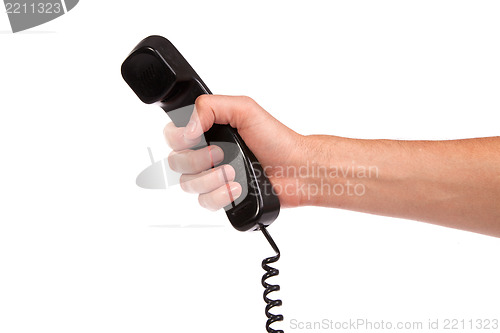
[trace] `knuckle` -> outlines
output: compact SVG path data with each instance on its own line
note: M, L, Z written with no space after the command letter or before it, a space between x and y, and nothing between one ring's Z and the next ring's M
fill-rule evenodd
M199 195L198 197L198 201L200 206L206 209L210 209L209 205L208 204L206 195Z
M245 95L240 97L242 98L242 99L245 103L249 104L253 104L257 103L250 97Z
M213 199L211 195L209 194L203 194L198 197L199 204L204 208L209 210L211 211L215 211L219 209L216 207L214 207Z
M237 122L242 126L243 126L251 120L255 114L256 110L258 109L258 105L251 97L247 96L239 96L240 102L239 102L242 106L243 107L238 110L240 111L235 114L236 119L237 117Z
M165 127L163 131L164 138L168 146L172 148L172 144L171 142L169 130Z
M166 142L169 147L173 148L173 137L174 133L172 125L173 125L173 123L169 123L164 127L163 132L163 134Z
M197 97L195 101L195 106L198 108L196 109L202 108L208 106L209 101L210 97L209 95L201 95Z
M187 180L185 174L181 175L180 180L179 179L180 186L182 190L189 193L190 191L190 187Z
M177 164L178 154L173 151L171 153L170 151L168 158L167 158L169 166L171 170L176 171L178 172L177 168Z

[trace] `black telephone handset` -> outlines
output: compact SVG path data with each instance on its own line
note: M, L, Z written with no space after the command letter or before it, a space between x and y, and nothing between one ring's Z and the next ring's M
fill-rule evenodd
M241 184L243 190L241 196L225 208L227 216L235 229L242 231L261 230L277 255L265 259L262 263L262 267L266 272L261 281L265 289L263 296L267 305L265 311L267 317L266 330L271 333L284 333L269 326L275 322L283 321L283 315L270 313L271 308L283 305L280 299L273 300L268 297L269 293L280 290L279 285L269 284L266 280L271 277L278 275L280 271L268 265L276 262L280 257L280 251L266 229L278 216L280 208L280 203L261 165L239 135L237 130L228 125L214 124L204 135L205 141L192 148L198 149L206 145L214 144L220 146L224 152L224 160L219 164L231 164L235 170L235 181ZM158 103L178 127L186 126L190 119L193 111L196 98L202 94L212 94L198 75L170 41L160 36L150 36L141 41L133 50L122 65L121 70L123 78L142 101L147 104Z
M160 36L150 36L141 41L133 50L122 65L121 70L123 78L142 101L147 104L158 103L172 120L177 127L186 126L192 114L196 97L212 93L185 59L169 40ZM227 216L234 228L241 231L257 230L270 224L275 220L279 213L280 205L278 198L272 189L272 185L259 162L238 134L237 130L228 125L221 125L215 124L204 135L206 144L215 144L221 146L224 152L224 159L220 164L231 164L235 170L235 181L241 184L243 190L241 196L225 208Z

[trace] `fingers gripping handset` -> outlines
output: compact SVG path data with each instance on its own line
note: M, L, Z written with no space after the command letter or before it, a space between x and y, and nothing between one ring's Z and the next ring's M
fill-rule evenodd
M177 127L183 127L188 124L193 114L194 104L198 96L212 93L189 64L170 41L160 36L150 36L141 41L133 50L124 62L121 69L123 78L142 101L148 104L156 103L165 111ZM224 155L223 161L211 167L228 164L234 168L235 172L234 181L240 184L242 188L241 195L225 207L227 216L234 228L241 231L257 230L272 223L278 215L280 206L278 198L272 190L272 185L259 162L238 134L237 130L228 125L214 124L204 135L203 139L191 149L200 149L210 145L215 145L223 149Z

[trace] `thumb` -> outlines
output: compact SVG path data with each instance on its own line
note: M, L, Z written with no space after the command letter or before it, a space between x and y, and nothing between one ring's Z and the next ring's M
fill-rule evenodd
M213 124L228 124L234 128L239 129L243 129L251 124L256 114L255 110L257 105L250 97L242 96L203 95L196 99L193 113L190 121L186 127L185 137L194 139L210 129Z

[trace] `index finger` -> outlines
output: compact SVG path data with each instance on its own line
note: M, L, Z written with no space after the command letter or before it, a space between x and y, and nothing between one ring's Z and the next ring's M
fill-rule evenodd
M165 127L163 132L165 139L167 143L174 151L178 151L187 149L197 144L201 141L201 135L192 135L190 136L185 134L192 128L186 127L176 127L174 123L170 121Z

